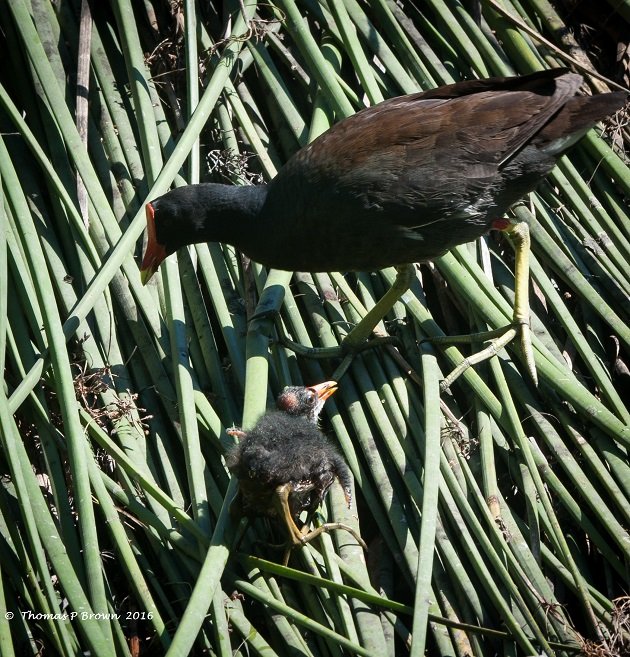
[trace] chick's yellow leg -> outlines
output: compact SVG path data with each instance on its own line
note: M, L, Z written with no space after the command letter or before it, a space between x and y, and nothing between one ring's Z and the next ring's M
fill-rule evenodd
M342 529L349 532L362 547L367 551L367 546L363 540L354 529L347 525L339 522L330 523L326 523L310 531L305 526L301 532L298 528L291 514L289 503L289 497L292 490L291 484L282 484L277 487L275 491L279 514L288 530L291 545L286 551L283 558L283 565L287 565L291 551L294 547L305 545L324 532L328 532L335 529Z
M289 504L289 496L292 491L292 487L290 483L278 485L275 491L279 514L287 529L290 541L293 545L297 545L302 542L303 534L298 528L291 514Z

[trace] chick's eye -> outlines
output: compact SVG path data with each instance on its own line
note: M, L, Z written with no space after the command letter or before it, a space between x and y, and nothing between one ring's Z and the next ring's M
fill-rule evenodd
M310 405L314 405L317 399L317 396L315 392L311 390L307 390L307 403Z

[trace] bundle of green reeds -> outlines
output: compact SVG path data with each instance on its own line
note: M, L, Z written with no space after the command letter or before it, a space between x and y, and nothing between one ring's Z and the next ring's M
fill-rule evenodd
M627 115L590 132L515 213L533 223L532 298L538 389L523 375L514 349L465 374L440 396L439 379L463 358L459 348L434 349L421 340L441 330L453 334L500 326L510 319L513 291L512 250L495 237L461 247L418 271L418 279L387 320L404 347L367 351L355 359L326 408L323 428L342 450L355 478L357 506L348 512L341 490L332 488L321 515L359 528L370 548L367 557L345 532L332 533L294 552L289 567L279 566L269 545L271 530L261 519L246 527L228 514L235 487L224 465L229 426L251 426L284 384L325 381L336 364L299 358L279 341L279 328L304 345L334 346L393 280L393 270L355 275L270 272L219 244L199 245L168 259L154 285L142 288L137 267L146 201L175 185L213 179L239 184L271 178L288 156L342 117L385 98L470 77L514 74L568 64L584 75L587 87L601 91L629 55L612 39L630 20L629 0L601 4L599 33L577 31L579 3L484 0L479 23L459 1L276 0L272 2L168 2L11 0L0 4L3 62L0 72L0 369L5 373L0 398L0 654L9 655L265 655L568 655L627 655L630 650L627 589L630 548L630 415L628 404L630 226Z

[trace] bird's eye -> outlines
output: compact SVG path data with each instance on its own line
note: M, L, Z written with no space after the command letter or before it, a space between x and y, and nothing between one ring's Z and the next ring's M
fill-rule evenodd
M317 400L317 395L315 391L311 390L307 390L307 403L311 406L315 404Z

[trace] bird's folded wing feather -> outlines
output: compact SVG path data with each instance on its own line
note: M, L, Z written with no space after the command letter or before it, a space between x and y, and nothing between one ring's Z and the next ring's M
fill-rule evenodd
M553 80L541 80L541 89L482 90L475 93L452 97L431 97L429 92L393 99L361 112L338 124L300 152L289 164L313 182L334 190L337 197L362 195L364 208L372 205L423 206L423 225L449 219L495 180L500 169L524 147L576 91L581 77L568 74ZM407 225L418 218L405 217L403 212L400 224Z

